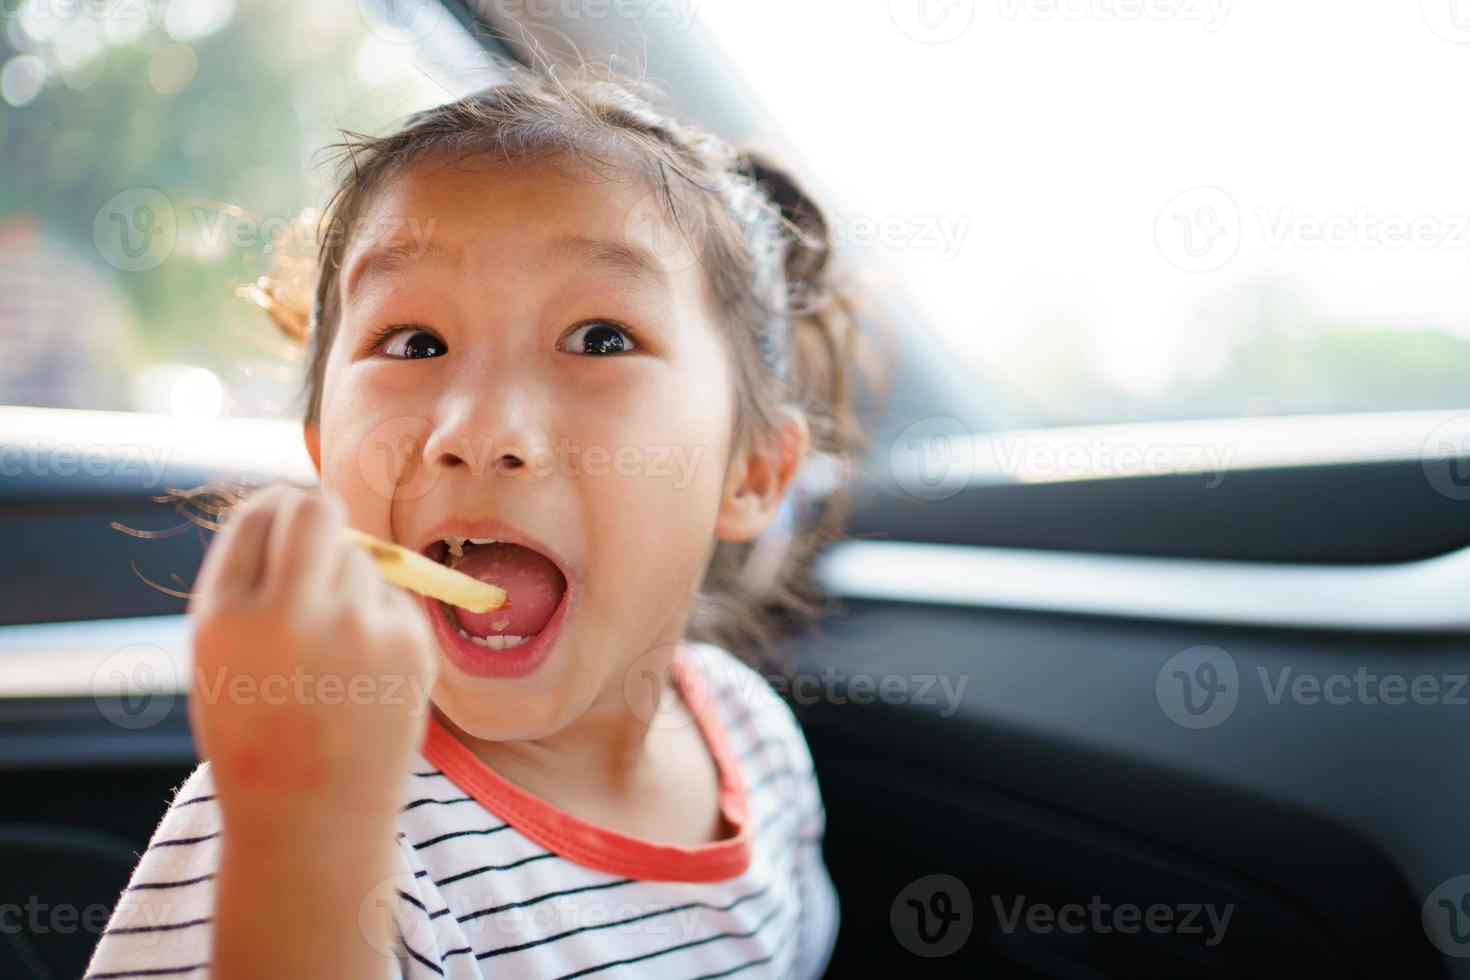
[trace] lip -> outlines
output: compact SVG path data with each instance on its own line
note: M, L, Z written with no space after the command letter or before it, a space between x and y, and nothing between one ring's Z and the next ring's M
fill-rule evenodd
M458 521L449 520L435 527L418 547L419 553L426 553L430 546L447 537L492 538L534 549L549 558L560 570L568 585L550 619L533 638L513 649L498 651L483 647L461 636L448 619L442 603L437 599L422 597L438 641L449 660L464 673L477 677L500 678L524 677L536 671L549 658L577 593L578 581L566 561L544 545L513 527L496 520Z

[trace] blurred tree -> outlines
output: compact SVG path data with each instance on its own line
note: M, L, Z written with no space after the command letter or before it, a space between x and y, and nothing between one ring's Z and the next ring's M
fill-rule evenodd
M69 275L33 285L68 302L88 338L132 334L132 341L107 345L112 369L124 382L148 362L175 361L204 365L227 381L238 414L274 414L284 408L296 379L295 354L234 291L270 265L273 239L303 207L320 204L327 184L320 149L339 138L338 128L375 131L411 110L448 98L414 63L416 36L397 37L367 18L370 6L347 0L252 0L237 8L233 0L136 0L64 4L31 1L8 5L0 24L0 65L21 57L44 66L45 79L35 97L0 86L0 227L37 226L33 242L45 241L111 284L121 301L90 301L107 289L73 290ZM0 350L11 349L29 335L14 318L28 315L13 304L0 314ZM6 381L0 373L0 401L39 401L44 385ZM75 404L74 386L55 384L50 404ZM129 236L153 251L126 269ZM106 407L124 408L121 383L107 386ZM68 357L59 345L45 356ZM25 268L56 267L32 260Z

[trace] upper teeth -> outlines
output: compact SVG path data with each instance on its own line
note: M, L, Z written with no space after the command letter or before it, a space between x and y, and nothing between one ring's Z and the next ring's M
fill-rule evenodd
M477 545L499 543L499 539L487 538L469 538L461 536L451 536L444 539L448 546L450 555L461 558L463 554L463 548L466 543Z

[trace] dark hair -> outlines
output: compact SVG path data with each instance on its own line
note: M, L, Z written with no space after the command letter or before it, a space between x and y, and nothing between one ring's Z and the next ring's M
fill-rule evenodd
M375 194L395 172L431 157L466 158L490 153L512 163L568 156L598 171L643 179L665 217L694 248L735 369L737 393L736 445L763 437L775 422L774 410L785 405L804 413L812 436L810 454L773 524L753 542L718 542L699 593L689 627L690 638L718 644L751 661L782 634L821 613L826 600L811 573L818 551L842 534L848 507L848 480L868 440L851 391L857 376L882 384L860 327L853 295L834 269L832 233L825 215L792 175L761 154L737 149L699 127L684 125L656 107L657 99L646 83L585 64L576 70L539 73L507 68L505 80L464 98L418 113L386 137L343 133L339 182L319 221L312 271L286 269L259 281L250 292L287 334L308 345L304 420L319 421L325 363L339 325L342 263L353 227Z

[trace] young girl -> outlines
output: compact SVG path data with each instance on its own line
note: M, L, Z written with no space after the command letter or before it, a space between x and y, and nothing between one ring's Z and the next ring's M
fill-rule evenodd
M832 279L827 223L789 176L663 114L627 83L589 72L556 83L519 74L474 96L417 115L390 137L352 139L343 179L323 220L309 318L268 288L278 323L310 340L305 439L321 479L321 496L273 486L234 510L208 553L191 599L195 669L190 711L203 762L174 797L102 936L88 977L340 977L819 976L834 944L839 910L820 852L825 818L807 747L791 713L761 676L727 651L751 651L816 607L808 564L842 520L840 492L809 514L800 496L815 463L850 463L860 444L846 392L854 322ZM507 590L508 608L475 614L383 584L364 553L341 542L343 524L398 543Z

